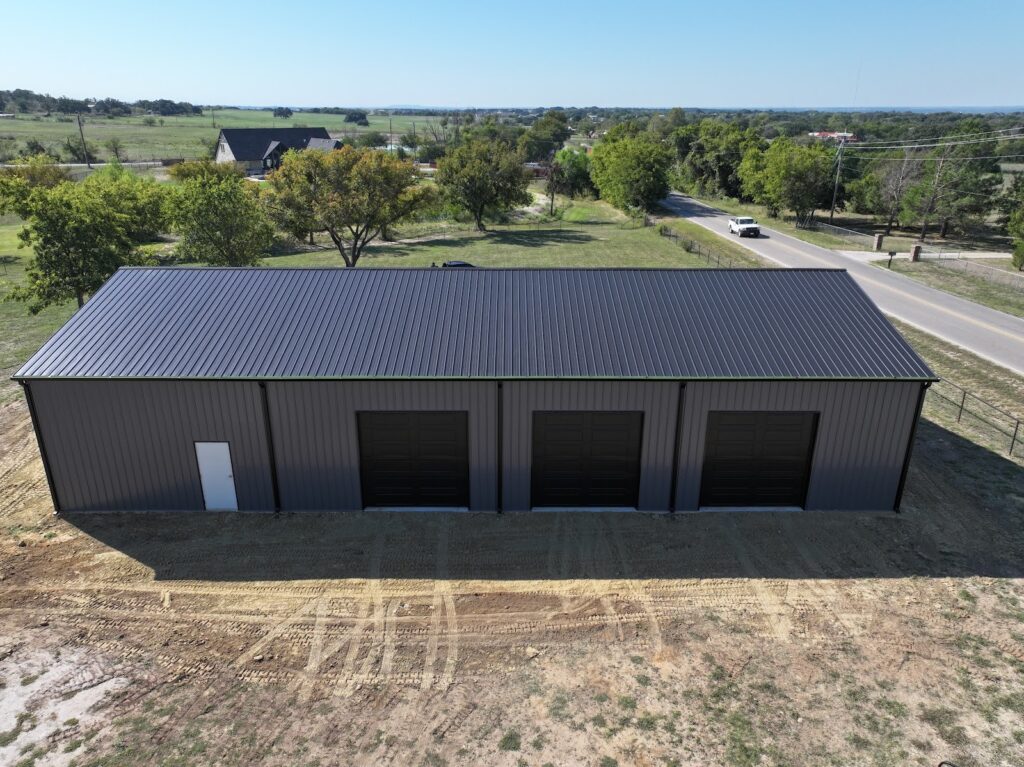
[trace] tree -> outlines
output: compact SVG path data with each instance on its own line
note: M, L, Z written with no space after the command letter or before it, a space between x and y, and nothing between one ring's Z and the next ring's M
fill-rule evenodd
M606 138L594 149L591 161L591 176L600 196L621 209L639 208L649 210L669 193L668 173L672 162L672 153L670 149L647 134L610 141Z
M996 204L998 189L1001 185L1000 167L992 156L996 154L997 141L991 140L979 143L963 144L952 143L934 148L921 165L919 180L907 188L902 207L902 219L905 224L920 224L919 241L925 241L930 223L940 222L939 237L945 237L951 226L963 230L983 220ZM957 123L954 133L976 133L987 130L989 126L976 118L970 118Z
M70 162L77 163L89 163L97 161L98 157L98 152L95 146L92 142L83 142L79 136L67 136L64 142L63 148Z
M1012 257L1012 264L1020 271L1024 271L1024 205L1015 211L1010 217L1008 225L1009 232L1014 239L1014 251Z
M115 210L124 216L123 225L127 234L132 241L139 244L155 240L166 227L167 223L165 207L166 187L153 179L140 176L125 168L115 161L88 176L81 184L91 188L106 201L111 210Z
M279 168L268 174L266 204L276 218L291 221L293 226L308 227L307 231L326 231L348 267L355 266L368 243L389 227L411 215L426 202L430 194L429 188L417 184L418 174L413 165L381 151L347 146L331 152L286 152Z
M919 181L908 187L903 199L902 218L907 225L920 224L919 241L925 241L930 223L941 221L939 237L946 237L950 225L962 230L984 219L995 203L999 177L990 173L983 167L957 156L955 148L947 146L933 151L932 156L924 163Z
M768 217L776 217L780 214L779 201L768 193L766 168L767 164L766 153L757 147L751 147L746 152L737 169L737 174L740 180L742 197L765 206Z
M195 177L233 177L242 178L245 173L233 163L217 163L210 159L201 159L201 160L178 163L171 166L168 171L171 178L179 183Z
M350 110L345 113L344 121L354 123L361 126L368 126L369 124L367 117L367 112L362 110Z
M685 126L674 131L672 139L679 157L684 178L692 190L703 195L737 197L741 195L742 183L738 173L739 164L750 147L763 148L765 142L751 129L744 131L737 124L714 119L704 119L696 126ZM678 154L685 151L685 155Z
M439 161L435 179L438 186L451 203L471 213L479 231L485 231L484 217L508 211L515 206L528 204L532 199L528 191L530 177L523 166L522 155L503 142L474 139L456 148Z
M830 151L823 145L800 146L785 137L774 140L764 153L763 182L759 200L769 208L778 211L785 209L792 210L798 219L807 219L818 207L828 207L831 203L833 185L832 180L833 161Z
M519 148L526 160L532 162L549 160L571 135L566 114L560 110L549 110L532 124L519 138Z
M359 147L370 148L385 147L389 142L388 137L380 131L369 131L359 135L355 143Z
M898 219L907 190L913 185L920 176L921 164L913 160L908 152L904 152L902 158L882 158L879 162L884 166L875 174L878 180L879 193L886 217L886 226L884 234L889 235Z
M171 224L181 238L176 251L184 261L200 261L223 266L244 266L257 264L272 244L273 229L257 197L258 187L238 176L208 174L192 176L173 189L169 206Z
M70 180L70 176L66 168L59 165L50 157L44 154L40 154L19 159L10 166L0 169L0 215L12 212L23 218L28 218L31 213L31 208L27 206L32 190L36 188L51 188Z
M34 257L27 268L28 284L14 289L11 294L12 299L28 302L30 312L35 313L50 305L58 304L74 298L81 309L87 296L95 292L120 266L138 262L139 258L126 228L127 216L122 212L111 208L109 202L95 186L65 182L52 187L37 186L25 202L26 226L18 235L23 247L33 247Z
M120 163L124 158L124 152L123 143L120 138L114 136L107 140L104 145L108 150L115 161Z
M557 168L557 173L553 175L555 182L555 191L573 198L594 192L593 183L590 176L590 157L583 151L565 147L556 153L554 164Z
M273 117L275 118L290 119L293 115L293 110L287 107L278 107L273 109Z

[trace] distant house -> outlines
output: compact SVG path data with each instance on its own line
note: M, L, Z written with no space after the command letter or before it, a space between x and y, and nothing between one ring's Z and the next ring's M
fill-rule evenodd
M332 138L324 127L312 128L258 128L224 129L220 131L215 158L217 163L235 163L249 175L262 175L279 166L284 153L290 150L316 149L328 151L341 147L341 142Z
M824 140L844 142L848 143L855 142L859 140L857 136L851 132L829 131L815 131L807 133L809 137Z

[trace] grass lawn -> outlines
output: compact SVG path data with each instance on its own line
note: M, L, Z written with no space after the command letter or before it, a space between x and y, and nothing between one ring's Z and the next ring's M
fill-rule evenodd
M195 158L207 155L212 142L221 128L272 127L326 127L335 137L373 131L388 132L390 118L392 129L397 135L411 130L415 121L419 133L429 121L437 123L440 118L415 115L370 115L368 128L345 123L343 115L296 112L290 120L274 119L270 110L219 110L199 116L183 116L155 117L157 125L145 126L143 116L108 118L96 116L85 117L86 140L95 144L101 159L109 158L104 143L114 137L121 140L127 160L146 160L168 158ZM16 139L20 150L28 139L33 138L58 151L67 136L78 140L77 122L62 121L58 116L18 115L16 119L1 121L0 137Z
M471 225L427 222L404 228L396 233L399 238L425 238L412 241L372 243L364 253L358 265L366 267L426 267L449 260L463 260L482 267L583 267L700 268L708 266L705 261L658 234L656 227L640 227L605 202L589 200L570 201L559 197L556 203L562 211L562 219L551 221L526 217L511 225L489 224L486 233L475 232ZM268 257L264 262L267 266L342 266L341 257L334 249Z
M892 270L934 288L948 292L989 307L1019 317L1024 317L1024 292L1018 287L990 281L978 275L928 261L914 262L901 259L893 259ZM874 265L884 269L888 268L886 261L875 261Z

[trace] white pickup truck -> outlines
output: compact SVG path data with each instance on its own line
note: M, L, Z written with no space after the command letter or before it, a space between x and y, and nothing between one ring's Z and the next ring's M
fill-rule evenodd
M760 233L760 227L754 218L750 217L733 217L728 220L730 233L734 233L741 237L748 236L755 237L759 237Z

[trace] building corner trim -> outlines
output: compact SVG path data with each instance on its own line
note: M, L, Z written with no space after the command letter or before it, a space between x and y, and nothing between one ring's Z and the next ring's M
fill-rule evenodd
M922 382L920 391L913 421L908 439L902 468L893 506L893 511L897 513L901 511L902 499L910 463L918 425L920 420L926 393L932 382Z
M39 450L55 514L60 515L62 512L43 435L29 384L26 380L18 381L23 388Z

